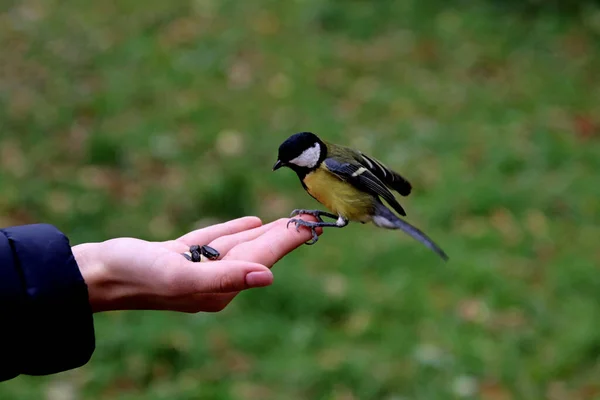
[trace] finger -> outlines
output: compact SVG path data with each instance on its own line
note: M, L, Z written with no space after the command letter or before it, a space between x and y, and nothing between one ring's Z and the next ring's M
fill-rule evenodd
M196 263L192 264L181 262L179 268L175 268L171 270L170 275L167 279L167 290L170 296L183 296L191 294L214 293L227 293L238 292L250 288L267 286L271 284L273 280L273 276L270 270L263 265L251 262L250 261L216 261L209 263Z
M254 239L265 233L272 228L277 222L272 222L265 225L252 229L225 236L222 236L209 243L209 246L212 247L220 252L222 258L234 247L240 244Z
M309 229L304 229L296 230L295 225L291 224L287 226L289 219L283 218L278 220L274 223L272 228L254 240L242 243L231 250L224 258L226 260L232 259L239 260L244 260L261 264L270 267L290 252L311 239L312 235ZM309 216L302 216L306 221L316 221L315 217ZM319 235L323 232L320 228L316 230Z
M203 245L212 241L221 236L230 235L260 226L261 226L262 222L258 217L244 217L236 219L227 222L196 230L188 233L176 240L182 242L188 246L195 245L193 244Z
M207 245L217 250L220 254L219 260L222 259L232 248L241 243L254 239L264 233L271 228L272 228L275 222L273 222L248 230L246 230L229 235L218 237ZM188 252L190 246L179 240L172 240L170 241L162 242L163 246L168 249L180 253ZM212 262L215 260L203 259L203 262Z

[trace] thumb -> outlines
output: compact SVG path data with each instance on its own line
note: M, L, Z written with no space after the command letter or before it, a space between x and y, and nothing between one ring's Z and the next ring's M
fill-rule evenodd
M260 264L243 261L230 261L218 261L195 263L184 279L190 287L191 291L195 293L225 293L238 292L245 289L257 287L262 287L271 285L273 281L273 273L265 266Z

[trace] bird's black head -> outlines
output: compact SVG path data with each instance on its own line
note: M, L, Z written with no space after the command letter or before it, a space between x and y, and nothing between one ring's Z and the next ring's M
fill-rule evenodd
M286 166L297 172L303 171L305 172L317 168L322 161L327 157L327 146L316 135L310 132L300 132L291 136L279 146L278 159L273 167L273 171Z

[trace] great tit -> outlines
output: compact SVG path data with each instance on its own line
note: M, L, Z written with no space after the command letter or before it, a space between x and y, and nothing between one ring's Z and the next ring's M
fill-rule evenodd
M318 222L311 222L300 219L290 219L289 223L295 223L298 230L301 225L310 228L312 232L312 240L306 244L313 244L317 242L318 236L315 229L319 227L345 227L351 220L363 223L372 222L379 227L389 229L400 229L422 243L435 252L444 260L448 260L447 254L423 232L395 215L381 200L385 200L399 215L406 216L406 212L390 191L390 188L403 196L409 196L413 187L404 177L391 170L378 160L351 148L326 142L312 132L300 132L291 136L280 145L277 160L273 167L273 171L285 166L296 172L305 191L333 213L317 210L295 209L289 217L303 214L315 216ZM324 222L322 217L334 218L336 222Z

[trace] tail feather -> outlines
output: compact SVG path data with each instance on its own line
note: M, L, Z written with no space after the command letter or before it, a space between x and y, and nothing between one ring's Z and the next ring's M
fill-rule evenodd
M444 261L448 261L449 258L446 253L423 232L417 228L396 216L396 215L383 204L379 203L376 211L377 213L373 219L373 223L377 226L388 229L400 229L429 248L440 256Z

